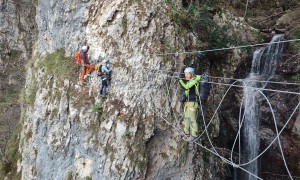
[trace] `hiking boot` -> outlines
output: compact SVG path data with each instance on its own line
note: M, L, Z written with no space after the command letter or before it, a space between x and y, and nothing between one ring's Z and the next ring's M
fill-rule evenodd
M104 98L105 97L107 96L100 94L99 96Z
M79 85L82 86L84 82L83 81L79 81Z

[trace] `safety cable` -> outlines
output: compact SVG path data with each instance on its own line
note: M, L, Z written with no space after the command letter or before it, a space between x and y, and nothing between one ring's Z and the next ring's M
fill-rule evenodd
M270 89L262 88L257 88L249 86L244 85L246 86L233 85L235 87L241 87L239 88L247 87L257 90L261 90L268 91L277 92L291 94L300 95L300 93L296 92L287 91L279 90ZM225 83L223 83L210 81L206 83L221 85L230 86L231 86L231 84ZM236 81L240 81L241 82L245 80L241 79L233 79ZM185 78L178 78L176 79L181 79L186 80ZM173 76L167 76L173 78L175 77ZM263 82L269 82L267 81L260 81ZM200 81L198 82L203 82L201 81ZM298 84L296 85L300 85L300 84ZM279 83L278 81L277 83Z
M276 137L264 151L255 158L252 160L246 163L242 164L236 164L232 162L232 157L230 162L229 160L228 160L223 157L221 159L229 164L233 165L231 166L242 168L239 166L244 166L248 164L249 164L257 159L268 150L271 146L276 140L277 139L279 139L279 137L287 125L293 115L294 115L300 104L300 102L296 107L288 120L284 126L281 130L282 131L276 133L277 135ZM280 147L281 149L281 153L284 159L285 165L286 168L289 174L291 179L292 179L292 177L287 167L282 149L282 147ZM167 124L171 125L173 127L179 132L181 131L173 125L173 124L168 121L167 122ZM268 102L269 106L270 104L270 103L265 95L259 90L260 93L265 97ZM208 150L211 152L218 156L221 156L216 152L212 152L214 151ZM275 117L272 106L270 106L272 113L273 113L273 117ZM239 128L239 132L238 133L240 134L241 127L242 125L242 121L241 124ZM276 121L276 119L273 119L275 124L275 126L277 126ZM207 131L208 126L206 126L206 130L204 131ZM153 110L151 111L154 111L157 115L157 112ZM215 117L212 117L210 121L211 123L211 120ZM162 118L166 121L167 120L160 116ZM142 97L144 96L139 96L139 98ZM280 140L278 140L280 144ZM221 100L220 105L222 102ZM231 84L234 85L234 84L235 83ZM227 91L226 95L228 93ZM225 97L221 98L224 99L224 98ZM207 148L205 149L209 150ZM211 141L210 143L212 144ZM198 144L200 145L199 142ZM213 145L212 147L214 147ZM203 111L202 112L203 114Z
M295 42L300 41L300 39L291 39L289 40L279 41L275 42L265 43L261 43L249 45L233 46L235 47L221 48L211 49L195 51L189 51L179 52L171 53L167 53L153 54L157 56L172 55L189 54L201 53L210 52L220 51L236 49L251 47L262 46L270 45L271 44L275 44L291 42Z
M231 85L233 84L224 83L209 81L210 82L206 82L212 84L228 86L232 86L241 88L248 87L255 90L259 90L275 92L282 93L298 95L300 95L300 92L287 91L281 90L270 89L258 88L253 87L249 86ZM131 87L129 88L124 89L123 87L121 91L128 91L133 89L138 90L138 89ZM241 82L244 80L240 79L235 80ZM166 76L164 77L175 78L172 76ZM180 79L187 80L184 78L178 78ZM203 81L198 81L201 82ZM145 89L140 89L143 90Z
M214 148L214 152L204 146L203 146L200 144L196 142L192 142L194 143L209 151L214 154L221 158L221 160L222 160L226 163L232 165L234 167L236 167L246 172L259 179L262 179L252 173L241 167L232 162L231 162L217 153L216 149L214 147L210 141L212 147ZM173 128L179 132L182 132L177 128L170 122L160 115L161 118L168 124L173 127ZM159 113L158 113L149 107L148 107L150 110L157 114L161 114ZM145 97L143 96L138 96L138 98Z
M226 163L232 165L232 166L240 169L248 173L258 179L262 180L263 179L245 169L244 168L239 166L234 163L231 162L217 153L214 152L201 144L197 142L190 142L194 144L195 144L212 153L217 156ZM162 119L168 124L173 127L176 131L180 133L181 131L177 128L171 123L163 117L161 116L159 117ZM150 107L148 107L153 113L158 114L157 112Z
M241 168L241 166L245 166L245 165L249 164L257 159L263 154L267 151L280 135L285 128L288 123L293 115L296 111L300 104L300 103L299 103L294 110L294 112L293 112L283 128L277 135L275 139L272 142L262 153L255 158L246 163L242 164L236 164L232 162L232 158L231 161L230 161L226 159L222 158L221 159L229 164L233 165L232 166ZM236 85L235 84L235 83L240 82L244 83L244 81L237 81L230 85L230 87L225 94L227 94L230 88ZM173 125L173 124L168 121L167 124L171 125L172 127L176 128L177 131L180 132L180 130ZM214 117L214 115L211 119L209 124L207 124L206 129L207 129L211 122ZM210 152L211 152L215 154L220 156L219 154L210 150ZM258 89L259 92L263 94L261 91L263 89ZM285 162L285 164L286 168L288 172L289 172L287 167ZM138 96L138 98L145 97L143 96ZM242 121L239 130L239 132L242 125ZM144 94L148 94L150 92L147 92ZM221 103L222 105L222 100L219 105L219 107ZM162 118L164 118L161 115L159 116ZM224 95L222 99L226 98L224 97ZM157 90L160 88L156 88ZM215 112L218 110L218 107L217 109ZM243 86L242 86L240 87L245 87ZM165 81L166 83L166 78ZM249 88L251 88L250 86ZM212 147L214 147L213 145ZM151 98L151 95L150 96Z
M260 91L259 92L262 96L263 94L263 96L266 100L270 108L272 115L275 126L277 137L278 137L278 141L280 149L283 159L285 167L286 167L287 171L291 178L291 175L286 163L285 159L281 145L279 136L277 127L276 118L274 112L274 111L270 102L268 98ZM245 166L253 162L259 158L263 153L262 153L256 157L248 162L247 163L239 164L237 165L241 166ZM241 123L241 125L239 129L233 145L232 150L233 151L235 145L237 140L237 137L240 136L240 133L242 125L242 123L243 125L244 117ZM270 148L268 148L263 151L264 152ZM276 141L276 138L275 139ZM272 143L271 144L272 146Z
M300 86L300 83L296 83L282 82L272 81L260 80L248 79L247 81L255 82L259 82L271 84L280 84L289 85L293 85ZM242 79L235 78L221 77L213 76L209 76L210 78L215 79L221 79L236 80L244 80Z
M240 159L241 149L241 141L240 137L241 137L240 133L244 119L245 119L245 110L242 117L242 121L241 118L241 114L244 101L244 94L240 105L239 118L239 125L238 132L234 141L233 146L232 144L231 154L231 158L230 158L233 163L233 154L235 145L237 141L238 138L239 142L239 163L240 165L240 161L241 157Z
M299 103L294 110L292 114L283 127L279 133L278 131L277 124L276 122L274 113L272 107L270 107L275 125L276 132L277 136L276 137L271 143L262 153L252 160L247 163L241 164L236 164L232 162L232 156L230 161L216 153L216 150L214 146L213 146L208 134L207 127L204 119L205 130L211 145L215 152L214 152L202 145L196 142L192 142L194 143L205 149L210 152L218 156L224 161L233 166L239 168L244 171L259 179L261 179L252 173L240 167L248 164L254 161L260 157L263 153L271 147L271 146L276 140L277 139L279 144L280 150L283 157L283 161L291 179L293 179L287 167L282 148L279 136L283 131L300 105L300 103ZM280 42L263 43L250 45L246 45L227 48L223 48L197 51L172 53L156 54L157 56L176 54L176 55L181 54L201 53L208 52L219 51L235 49L250 47L261 46L265 45L281 43L292 42L300 41L300 39L291 39L293 40L278 41ZM266 90L270 91L281 92L300 95L300 93L268 89L254 88L255 89L259 91L265 98L268 102L269 105L272 106L271 105L268 99L261 91L262 90ZM261 82L276 83L281 84L300 85L300 84L294 83L284 83L280 82L264 81L258 81ZM245 86L230 85L230 84L220 83L211 82L212 84L216 84L227 85L238 87L243 87ZM9 2L7 3L13 4L26 5L30 6L34 6L35 5L25 3L21 4L22 3L15 3ZM173 126L172 123L168 123L169 122L162 117L160 118L162 118L169 124L175 129L179 132L180 132L180 130ZM204 117L203 110L201 105L202 112L202 116ZM241 81L238 79L230 78L233 80L236 80ZM168 96L170 96L170 92L168 89ZM210 77L213 78L221 78L219 77ZM154 113L157 113L151 109ZM170 99L167 100L170 101Z
M249 79L248 81L257 82L266 83L266 82L270 84L276 84L289 85L293 85L300 86L300 83L288 82L273 81L261 80L256 80L252 79L254 80ZM172 73L174 74L172 75L168 75L168 77L174 77L174 78L179 76L179 74L182 75L185 73L171 72L173 71L156 70L159 71L159 72L153 72L150 74L155 74L160 75L163 73L158 73L160 72L164 72L165 74ZM209 78L216 79L233 80L244 80L242 79L230 77L223 77L213 76L209 76ZM178 78L181 79L186 79L184 78ZM144 68L143 68L141 69L146 69Z
M181 73L172 71L164 70L154 69L142 67L141 69L149 75L149 74L160 75L162 76L174 78L181 79L185 80L185 78L176 78L185 73ZM286 82L275 81L257 80L249 80L247 81L258 82L265 83L276 84L289 85L293 85L300 86L300 83ZM244 79L235 78L229 77L223 77L213 76L209 76L209 78L216 79L232 80L243 81ZM172 74L174 75L168 75L168 73ZM155 72L149 72L151 71L157 71ZM113 64L115 63L110 63ZM267 90L269 89L264 89ZM281 91L284 92L286 91ZM227 85L229 85L228 83Z

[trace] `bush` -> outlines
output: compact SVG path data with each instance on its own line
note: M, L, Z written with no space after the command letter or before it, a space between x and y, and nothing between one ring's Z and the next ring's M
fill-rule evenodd
M65 55L65 51L64 49L60 49L55 52L47 55L42 60L39 65L39 66L44 68L47 74L50 74L62 81L65 79L71 79L75 76L76 77L76 68L75 59L74 61L73 57L66 57Z
M212 49L228 47L228 44L232 42L232 41L228 36L226 33L226 27L222 27L216 26L213 30L209 31L208 36L208 44L207 49ZM209 51L208 56L215 59L219 59L226 55L229 52L227 51L213 51L215 52L210 52Z
M291 42L290 45L290 50L293 52L299 52L300 50L300 42L298 41L296 42ZM298 30L292 30L290 33L291 39L300 39L300 30L296 29Z
M292 76L292 80L298 82L300 82L300 74L295 74L297 75Z
M22 128L21 125L18 125L15 129L7 143L5 151L5 157L6 161L2 161L0 164L0 178L4 177L10 174L10 176L12 176L16 175L17 167L17 162L20 158L21 160L21 155L19 152L19 145L20 141L19 136L20 133Z
M231 37L227 35L228 27L224 26L222 27L213 21L213 17L216 13L220 11L217 4L221 1L216 0L206 1L201 1L201 5L199 2L189 3L189 5L184 8L179 8L172 3L174 2L167 0L167 4L169 4L171 8L171 14L177 26L177 30L178 36L182 36L185 32L191 32L198 38L196 44L192 46L188 46L184 45L187 51L192 51L200 49L207 49L226 48L237 39L235 36ZM205 55L210 61L212 65L216 59L217 60L220 59L227 55L228 51L214 51L205 53ZM189 57L190 60L193 57Z
M92 108L92 112L97 112L101 113L103 108L103 106L102 108L103 104L100 100L99 102L96 102L93 106Z

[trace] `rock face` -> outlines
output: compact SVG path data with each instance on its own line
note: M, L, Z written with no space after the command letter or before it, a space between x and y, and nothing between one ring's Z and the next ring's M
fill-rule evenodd
M162 1L153 2L143 1L88 1L75 4L67 1L52 1L39 1L38 8L38 13L36 17L39 32L37 44L40 54L36 54L32 61L26 80L28 86L24 94L35 96L32 105L27 107L21 139L25 139L21 147L23 157L20 166L22 173L22 179L40 179L85 178L102 179L109 178L113 179L178 178L191 179L196 176L202 177L203 166L197 173L191 163L194 155L190 152L188 157L181 157L182 153L187 152L187 144L178 144L177 131L167 130L167 126L160 117L170 118L166 109L170 103L173 109L180 108L175 96L166 99L170 93L178 93L177 83L167 77L167 71L174 71L173 61L163 62L163 57L152 55L162 50L167 43L177 47L177 43L174 37L174 27L171 19L167 16L168 8ZM109 59L112 64L113 72L113 78L109 90L109 95L106 99L96 100L100 80L94 73L88 84L81 87L77 85L79 71L72 80L66 79L61 82L57 75L49 73L46 67L39 66L47 59L44 54L51 52L58 53L55 49L64 48L67 54L73 54L78 47L85 44L91 45L90 54L92 60L98 60L100 56ZM154 130L165 132L163 136L158 133L154 136ZM182 160L186 161L186 166L182 165ZM171 119L172 123L176 123L175 119ZM157 143L163 143L158 148Z
M75 1L71 2L65 1L38 1L36 21L38 25L38 45L37 50L43 53L52 52L60 48L65 48L68 56L77 51L82 44L87 43L86 32L86 26L89 20L89 10L91 2L88 0L86 1Z
M178 99L180 90L172 72L181 72L184 62L191 61L191 56L174 54L165 56L158 55L161 53L188 50L186 44L194 48L196 37L192 33L179 37L177 27L170 15L173 10L164 0L153 1L123 0L107 1L84 0L78 1L41 0L37 2L35 22L26 12L21 18L15 33L8 37L18 42L23 39L24 43L18 43L18 49L27 52L21 56L29 59L32 52L30 43L36 43L32 58L27 63L26 83L24 93L24 109L22 117L22 128L19 147L22 157L18 162L18 171L23 179L190 179L224 179L233 177L234 171L231 166L204 149L211 147L206 136L195 146L182 141L178 136L183 109ZM228 95L218 112L214 114L227 88L223 86L214 85L211 100L207 104L207 118L214 118L209 129L210 138L219 155L230 158L232 146L238 126L239 103L242 97L241 89L234 88ZM97 96L101 79L92 72L92 77L86 80L83 86L77 85L81 67L75 67L74 59L70 57L83 45L90 45L89 55L92 63L105 59L110 61L113 72L107 98L99 99ZM205 56L199 64L214 62L210 69L211 75L244 78L251 67L251 58L247 52L238 49L225 55L223 61L214 61ZM220 13L215 13L214 20L219 26L229 28L228 37L234 34L243 41L258 42L259 30L249 26L253 19L243 19L226 9ZM300 132L294 128L283 136L289 166L293 168L294 176L300 171L293 159L298 159L297 152L287 149L290 144L294 150L299 147L290 136L292 132ZM299 73L297 57L289 61L295 64L292 69L289 62L279 64L278 74L282 75L277 80L285 81L281 78ZM263 136L261 146L265 147L275 134L268 121L263 121L264 125L260 132ZM276 152L268 154L262 158L262 167L265 159L280 160L277 145ZM287 113L291 111L288 107L288 103L284 103L277 114ZM38 31L36 36L26 32L31 28L35 29L36 22ZM278 168L266 166L264 172L276 172ZM278 96L273 98L274 102L280 99L289 100L289 96ZM2 70L7 70L8 64L1 58ZM8 83L12 85L18 84L14 78L9 78ZM282 28L283 21L277 20L278 28ZM278 119L279 127L284 123L284 119ZM268 116L269 112L262 107L262 112ZM26 24L24 34L21 30L22 24ZM217 82L230 83L230 80L219 80ZM0 88L7 85L1 79ZM182 1L176 1L176 6L181 6ZM255 1L250 1L250 7L254 7ZM261 177L273 177L262 173ZM8 22L2 27L7 30ZM29 37L33 37L31 41L24 40ZM5 74L2 78L12 77ZM16 35L20 39L13 39ZM239 2L234 1L237 7ZM269 25L262 24L264 28ZM272 21L272 26L277 23ZM234 159L239 155L234 154Z
M26 73L25 66L28 60L31 56L33 46L33 42L35 42L36 36L36 24L34 20L35 13L35 6L30 1L26 0L21 4L17 1L12 0L10 1L1 1L0 8L0 34L1 32L0 41L0 130L1 128L0 137L0 146L1 152L4 152L7 145L7 141L13 131L15 130L20 118L21 110L21 106L19 102L19 95L25 84L25 79Z

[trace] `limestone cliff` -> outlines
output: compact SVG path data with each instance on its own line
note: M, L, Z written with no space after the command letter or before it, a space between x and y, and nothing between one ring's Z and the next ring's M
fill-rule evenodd
M21 115L22 104L19 99L21 92L25 85L26 69L25 67L32 54L33 44L36 40L36 23L34 19L35 15L35 6L29 1L25 0L22 4L17 1L0 1L0 148L1 164L0 162L1 169L0 178L3 179L3 170L6 174L12 170L15 177L16 162L20 157L20 153L18 153L19 135L22 127L18 125Z
M152 55L168 44L176 46L173 23L168 15L168 7L163 2L117 1L80 2L76 3L65 1L39 1L36 18L39 32L37 44L37 52L30 62L30 67L27 78L26 96L34 95L34 100L30 101L26 111L21 139L24 139L21 149L23 156L20 166L22 173L22 179L39 179L84 178L89 177L97 179L105 178L120 179L133 179L149 177L164 176L173 176L179 169L175 168L181 148L171 130L162 139L167 142L157 155L161 165L152 167L154 172L146 172L149 160L147 151L154 151L155 144L147 144L157 126L166 127L148 107L154 102L158 110L164 110L166 104L162 100L166 94L166 74L158 75L159 71L146 72L153 69L173 70L172 61L163 63L161 57ZM65 66L72 67L61 53L72 56L79 46L85 44L91 45L90 53L93 60L103 57L109 58L113 66L113 80L109 89L109 95L107 99L96 100L97 93L100 80L94 74L89 83L81 87L77 85L79 70L75 68L71 75L65 75ZM184 173L178 172L178 176L185 177L193 176L192 167ZM175 171L170 175L166 172L157 174L158 169L162 171ZM56 57L61 57L60 61L56 62ZM173 106L178 105L173 100ZM162 111L166 116L167 112Z

